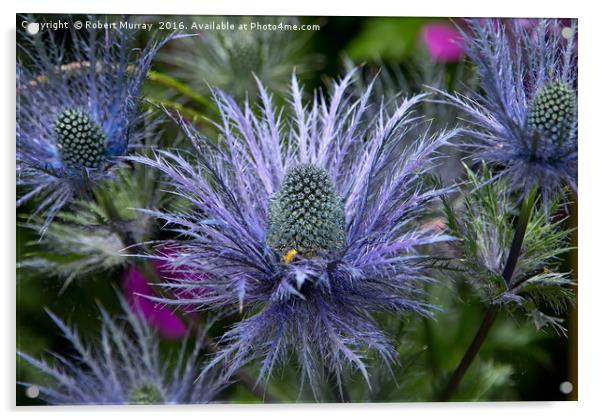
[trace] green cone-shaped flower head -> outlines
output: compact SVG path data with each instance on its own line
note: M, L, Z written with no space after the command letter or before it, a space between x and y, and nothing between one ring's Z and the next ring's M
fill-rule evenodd
M85 113L81 111L68 109L60 113L56 119L54 126L54 131L56 138L56 142L62 161L66 168L71 169L79 169L83 168L98 169L104 162L106 158L106 138L100 126Z
M551 82L537 91L528 109L527 120L528 125L543 136L555 142L560 141L569 134L572 129L577 116L577 104L575 92L569 85L563 82Z
M327 171L321 167L311 164L302 164L293 167L286 173L280 189L270 200L267 240L269 246L284 256L291 252L295 252L302 256L309 257L316 255L319 251L338 251L345 245L345 225L344 206L341 198L335 190L334 185Z

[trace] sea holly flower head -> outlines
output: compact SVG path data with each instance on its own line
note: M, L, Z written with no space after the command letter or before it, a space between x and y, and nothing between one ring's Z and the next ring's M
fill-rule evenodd
M552 160L556 158L552 153L562 152L563 142L570 135L577 118L577 103L575 91L568 84L561 82L551 82L536 92L527 110L527 125L535 132L533 138L533 153L538 155L543 159ZM546 141L550 143L538 145L538 141Z
M132 149L141 144L149 129L144 123L146 113L140 108L141 89L152 60L159 49L171 36L160 41L153 38L143 50L134 47L135 31L114 29L70 31L70 40L73 46L71 54L64 54L64 42L49 31L35 35L25 34L20 45L17 66L17 183L22 193L17 205L36 199L34 214L43 215L45 220L40 231L45 232L50 222L65 204L88 190L88 186L111 176L111 171Z
M383 107L375 114L367 110L381 102L372 100L371 86L356 101L350 75L333 85L329 95L318 93L307 104L295 77L292 81L289 107L276 110L266 89L258 82L261 101L255 110L247 100L241 108L234 99L219 90L213 93L221 117L217 124L221 145L199 134L190 124L176 118L197 151L191 161L178 152L158 151L155 159L140 157L131 158L165 172L171 192L190 201L187 212L146 211L165 221L178 234L177 247L180 255L172 257L172 265L184 265L191 274L203 274L203 282L190 278L169 285L169 291L204 289L192 299L155 299L164 303L193 305L225 315L243 313L243 319L233 325L221 339L222 348L203 370L202 379L220 366L225 380L251 361L260 361L259 380L267 379L282 361L294 355L301 372L301 386L308 384L316 399L327 375L339 385L348 369L358 371L369 381L368 366L373 357L388 365L395 360L395 348L371 314L381 312L429 315L432 309L422 294L424 284L431 281L428 248L449 237L420 223L430 212L430 203L446 191L429 184L427 175L435 164L438 149L456 133L452 131L430 136L412 110L424 96L405 98L390 112Z
M202 384L196 380L197 372L201 365L202 335L195 338L194 345L185 339L175 360L162 359L159 347L160 343L156 332L141 320L128 306L123 297L119 297L124 313L124 317L112 317L100 306L101 324L100 336L96 339L83 340L76 330L69 327L58 317L49 311L50 316L73 348L75 355L71 357L53 354L51 360L37 359L21 352L19 356L35 367L50 379L49 385L37 385L42 399L52 405L185 404L209 402L220 388L216 382ZM35 384L23 383L29 387Z
M467 145L472 151L475 161L484 161L497 168L498 175L511 178L511 187L526 194L533 185L540 190L546 204L553 199L553 195L566 185L577 191L577 108L576 23L568 24L560 20L539 20L535 28L526 28L519 21L501 21L490 19L474 19L463 34L467 55L474 65L480 80L481 93L473 92L469 96L444 94L449 102L465 112L471 124L463 131L475 141Z
M83 169L97 169L103 164L106 157L106 139L102 129L83 112L76 110L65 110L57 116L54 126L54 130L56 141L56 145L59 150L60 157L65 167L71 170L80 171Z
M151 384L144 384L140 386L135 388L130 394L129 400L130 404L155 405L164 403L164 397L162 391L153 385Z

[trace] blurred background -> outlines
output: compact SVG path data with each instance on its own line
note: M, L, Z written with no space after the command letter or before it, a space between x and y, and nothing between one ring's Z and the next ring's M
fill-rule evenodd
M193 121L208 135L214 134L206 119L214 117L208 85L223 88L239 99L256 95L255 74L274 92L277 102L284 103L291 72L295 72L304 84L306 92L324 87L353 67L358 67L356 81L358 92L379 74L376 90L387 101L423 91L425 85L460 91L477 86L470 64L465 61L457 28L462 23L451 19L372 17L212 17L136 16L133 21L155 23L151 33L143 31L138 35L141 47L159 26L158 22L173 23L163 31L178 29L179 23L240 22L278 25L282 23L310 26L307 31L200 32L199 36L176 40L164 47L155 61L145 92L150 102L174 109ZM568 337L557 336L553 331L538 331L520 318L504 315L498 319L477 360L471 367L457 395L456 400L564 400L577 398L576 312L573 308L568 316ZM477 329L485 309L466 284L443 284L429 286L435 304L444 308L433 320L406 318L382 320L388 331L397 334L400 363L394 382L386 370L376 367L373 372L377 386L369 392L359 378L351 378L349 385L353 400L392 401L430 401L445 377L457 364ZM17 273L17 348L37 358L48 351L68 355L71 350L45 312L45 307L77 327L83 337L94 337L99 325L97 303L114 312L120 311L114 290L124 290L124 269L75 279L65 288L64 279L19 267ZM17 263L40 252L37 236L21 225L30 208L17 208ZM434 128L454 125L457 116L451 110L430 104L422 112L433 119ZM296 400L296 390L287 386L294 371L276 375L270 389L276 396ZM235 385L224 391L219 400L257 402L257 398L241 386ZM32 367L17 359L17 381L44 382ZM458 156L445 164L440 175L444 182L452 183L461 174ZM17 28L25 20L86 20L85 16L35 15L17 18ZM178 335L161 330L166 353L178 347ZM17 386L17 405L43 404L38 399L26 397L24 387ZM575 252L567 259L565 268L578 275ZM178 137L173 127L166 125L163 135L167 140ZM65 50L69 50L69 32L59 30L54 35L66 39ZM217 323L210 332L219 337L225 325ZM571 222L576 225L576 207ZM17 41L26 34L19 30Z

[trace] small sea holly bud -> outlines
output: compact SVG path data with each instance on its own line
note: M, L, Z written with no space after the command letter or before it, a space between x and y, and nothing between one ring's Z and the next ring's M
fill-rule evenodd
M131 404L139 404L143 405L162 404L164 403L164 398L162 393L156 386L149 384L145 384L136 388L131 392L129 402Z
M54 131L56 138L56 142L63 164L70 169L79 169L83 168L98 169L106 159L106 138L100 126L85 113L78 110L69 109L60 113L56 119L54 125Z
M344 208L342 200L335 190L333 182L325 169L312 164L302 164L293 167L286 174L279 191L272 196L269 203L269 211L267 241L269 246L284 256L290 255L292 251L300 256L311 257L322 251L338 251L345 245L345 223Z
M577 116L577 105L575 92L569 85L563 82L551 82L537 91L528 109L527 118L527 122L530 127L545 137L554 141L562 140L562 138L570 133Z

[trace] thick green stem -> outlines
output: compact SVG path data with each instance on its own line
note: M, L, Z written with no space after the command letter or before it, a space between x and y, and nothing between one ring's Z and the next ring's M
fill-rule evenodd
M480 326L471 343L451 377L444 390L441 396L441 401L449 401L456 392L464 376L480 350L497 316L499 309L497 305L492 304L488 309ZM515 230L507 260L502 275L507 289L511 288L512 278L519 260L522 247L536 197L536 191L534 187L522 201L520 213Z
M456 369L453 373L447 385L442 394L441 399L443 401L448 401L455 393L467 370L478 353L490 330L496 318L498 311L497 306L491 305L486 313L484 318L475 336Z

